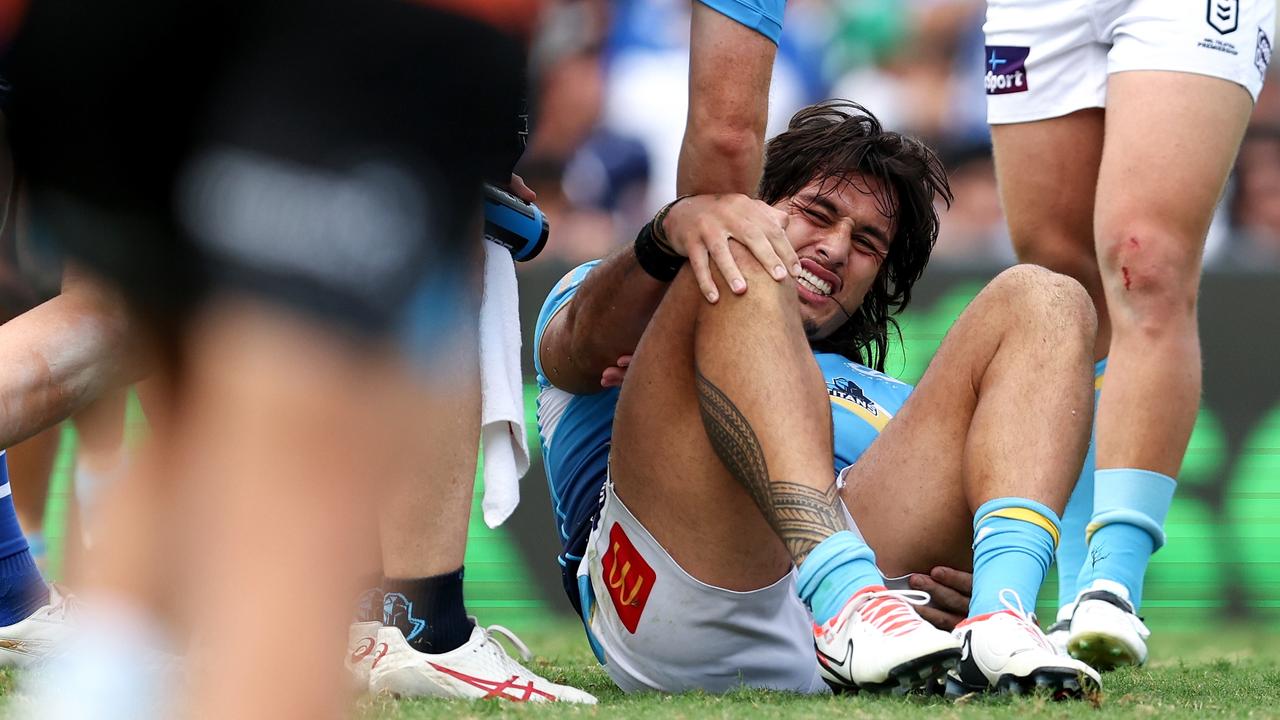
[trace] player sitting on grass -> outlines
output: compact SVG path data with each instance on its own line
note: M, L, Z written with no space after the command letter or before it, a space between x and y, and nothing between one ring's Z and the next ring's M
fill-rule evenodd
M889 131L857 104L830 102L802 109L767 147L759 201L738 194L681 198L659 214L630 247L573 271L555 288L543 307L536 331L540 434L562 542L566 590L585 621L591 646L613 680L625 691L726 690L743 685L811 693L824 688L908 691L933 684L951 667L953 691L1048 688L1060 696L1098 686L1098 674L1081 662L1055 654L1029 613L1053 556L1060 513L1081 465L1090 423L1094 317L1084 290L1067 277L1025 265L1007 270L990 283L960 316L916 390L881 374L891 315L905 306L938 234L935 199L950 199L945 174L935 155L920 142ZM973 591L967 618L950 634L925 622L916 609L926 594L886 588L886 578L937 567L973 568Z

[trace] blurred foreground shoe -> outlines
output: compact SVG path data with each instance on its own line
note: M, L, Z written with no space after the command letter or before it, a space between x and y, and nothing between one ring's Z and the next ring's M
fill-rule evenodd
M30 667L20 678L18 692L6 696L5 716L15 720L170 720L183 716L176 711L176 700L185 687L185 668L179 657L169 651L165 636L149 616L126 604L96 597L68 608L75 632L66 632L53 653Z
M1006 609L967 619L958 625L953 632L964 643L958 667L948 676L946 692L948 697L956 698L975 692L992 692L1014 694L1027 694L1037 691L1046 691L1055 699L1079 698L1101 689L1098 672L1081 661L1058 653L1033 618L1026 613L1015 593L1003 589L999 597Z
M1149 656L1146 643L1151 632L1137 615L1123 585L1105 580L1097 580L1080 595L1071 619L1068 649L1071 655L1101 670L1109 670L1120 665L1143 665Z
M888 590L881 586L870 586L854 595L840 613L823 625L814 627L816 652L822 677L835 692L850 691L889 692L901 695L919 690L930 690L955 664L960 654L960 643L947 632L940 630L923 620L912 605L928 603L928 593L908 590Z
M49 588L49 601L25 619L8 626L0 627L0 667L15 667L26 668L48 659L63 647L73 631L77 616L77 602L74 596L51 584Z
M411 647L398 627L384 625L378 630L376 642L365 655L371 658L369 688L372 693L388 692L400 697L433 697L451 699L483 699L494 698L519 702L561 702L595 704L596 698L578 689L553 683L532 672L510 657L493 636L504 636L517 648L527 663L532 657L527 647L511 631L496 625L484 628L476 624L467 643L449 652L438 654L422 653Z

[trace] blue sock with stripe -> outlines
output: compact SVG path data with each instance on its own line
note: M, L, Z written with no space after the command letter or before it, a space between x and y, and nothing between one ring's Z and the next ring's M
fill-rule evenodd
M1151 555L1165 543L1163 525L1173 498L1176 482L1173 478L1151 471L1132 468L1099 470L1095 472L1094 511L1088 530L1089 543L1088 556L1081 569L1077 584L1079 590L1084 591L1098 579L1118 583L1125 588L1135 609L1141 606L1143 580Z
M27 618L36 610L48 602L49 591L30 552L28 542L18 522L8 475L6 452L0 450L0 626L8 626Z
M874 553L862 538L850 531L841 531L830 536L811 551L798 569L798 589L801 598L810 609L817 623L822 624L835 617L857 591L872 585L883 585L884 580L875 563Z
M1026 498L1005 497L988 500L975 512L974 529L973 589L968 616L973 617L1005 609L999 597L1006 588L1016 593L1026 611L1031 612L1052 560L1060 532L1060 523L1056 512L1041 503Z
M1062 608L1074 602L1078 593L1077 582L1088 551L1088 542L1086 538L1086 529L1092 519L1094 503L1094 474L1096 465L1095 454L1096 438L1092 437L1081 473L1061 517L1061 536L1056 555L1058 582L1058 607ZM1095 413L1107 362L1105 358L1095 363Z

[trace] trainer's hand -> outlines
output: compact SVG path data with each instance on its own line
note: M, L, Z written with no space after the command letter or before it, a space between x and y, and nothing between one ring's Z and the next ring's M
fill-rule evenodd
M736 295L746 292L747 285L728 246L731 240L745 245L775 280L782 281L790 274L798 276L800 269L798 259L785 232L789 215L761 201L740 194L695 195L676 203L664 219L663 228L673 251L687 258L702 292L709 302L715 303L720 295L711 270L712 262Z
M509 189L513 195L522 200L529 203L535 202L537 197L535 192L523 181L522 177L512 172L509 184Z
M926 606L918 606L917 610L923 618L940 629L949 631L967 617L970 598L972 591L972 574L947 567L934 567L928 575L920 574L912 574L908 581L911 588L931 593L931 602Z
M632 355L628 354L618 358L615 365L605 369L602 374L601 381L602 388L620 387L625 377L626 371L632 359Z

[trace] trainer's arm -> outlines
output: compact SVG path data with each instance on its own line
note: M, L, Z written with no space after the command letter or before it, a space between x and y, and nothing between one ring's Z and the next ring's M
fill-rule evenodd
M10 447L62 421L86 405L106 388L132 381L141 375L139 368L126 351L129 325L122 303L111 293L85 277L68 271L61 294L0 326L0 448Z
M776 46L769 38L698 2L692 2L688 117L678 164L677 191L679 195L722 192L735 192L754 196L761 173L764 135L767 121L768 96Z

